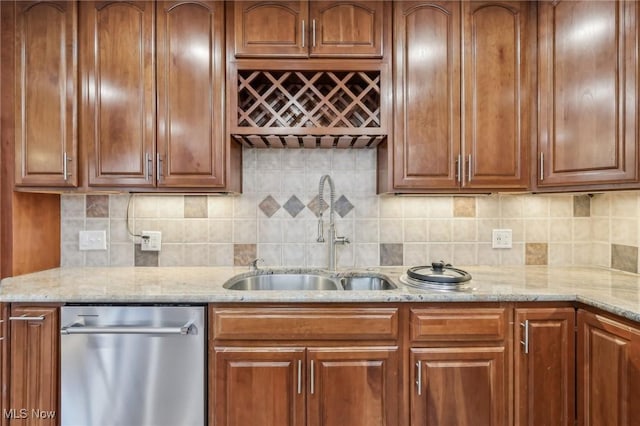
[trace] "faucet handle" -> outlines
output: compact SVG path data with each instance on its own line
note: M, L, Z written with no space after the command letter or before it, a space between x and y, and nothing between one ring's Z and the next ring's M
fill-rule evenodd
M256 271L259 269L258 264L259 262L263 262L264 264L264 259L260 258L257 258L250 262L250 270L252 271Z

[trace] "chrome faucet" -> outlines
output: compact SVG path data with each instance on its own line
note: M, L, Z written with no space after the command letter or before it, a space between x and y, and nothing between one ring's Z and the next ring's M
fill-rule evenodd
M324 235L323 210L323 204L326 204L323 199L324 187L325 180L329 182L330 190L330 201L329 209L330 211L329 230L328 239L329 237L328 252L328 269L331 271L335 271L336 267L336 244L345 244L351 243L347 237L337 237L336 232L334 218L335 187L332 178L328 175L323 175L320 180L319 185L319 212L318 233L317 242L325 242Z

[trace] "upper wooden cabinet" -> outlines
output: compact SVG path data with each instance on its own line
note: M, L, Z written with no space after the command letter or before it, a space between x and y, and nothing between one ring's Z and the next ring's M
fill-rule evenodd
M638 49L638 3L634 1L557 1L538 3L538 70L539 92L538 151L538 187L558 187L633 182L638 179L638 108Z
M233 26L235 57L367 57L374 58L383 56L384 14L389 12L387 2L377 1L235 1L229 6L234 10L230 22Z
M578 354L577 358L578 386L578 425L609 425L630 426L640 424L640 411L637 404L640 399L640 329L601 315L578 310Z
M51 2L15 2L15 185L20 186L35 186L74 187L78 184L77 127L77 2L55 1Z
M152 2L81 2L81 80L84 91L82 98L82 135L87 147L88 186L150 188L154 187L207 188L236 191L240 189L239 168L227 164L232 154L239 165L239 149L226 145L224 127L224 3L215 1L184 2L180 1ZM238 178L230 178L231 171L238 174Z
M411 2L394 2L395 68L394 128L392 158L393 182L381 185L380 192L408 192L503 189L526 189L528 185L529 107L530 87L528 47L529 41L529 2L435 2L415 1Z

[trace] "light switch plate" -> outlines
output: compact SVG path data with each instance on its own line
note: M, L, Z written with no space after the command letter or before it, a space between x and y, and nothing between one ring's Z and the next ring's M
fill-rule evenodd
M141 236L141 251L161 251L161 231L142 231Z
M512 229L493 229L492 234L492 248L512 248Z
M106 231L102 230L96 230L92 231L79 231L79 250L83 251L88 250L106 250Z

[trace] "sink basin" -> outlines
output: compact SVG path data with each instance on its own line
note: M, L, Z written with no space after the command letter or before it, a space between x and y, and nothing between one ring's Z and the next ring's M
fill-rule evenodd
M344 290L352 291L365 290L392 290L397 288L397 286L383 277L373 276L356 276L352 277L344 277L340 279L340 281Z
M228 282L223 285L224 288L234 290L272 290L276 291L307 290L342 290L338 282L326 276L315 274L294 274L276 273L274 274L264 274L242 277Z

